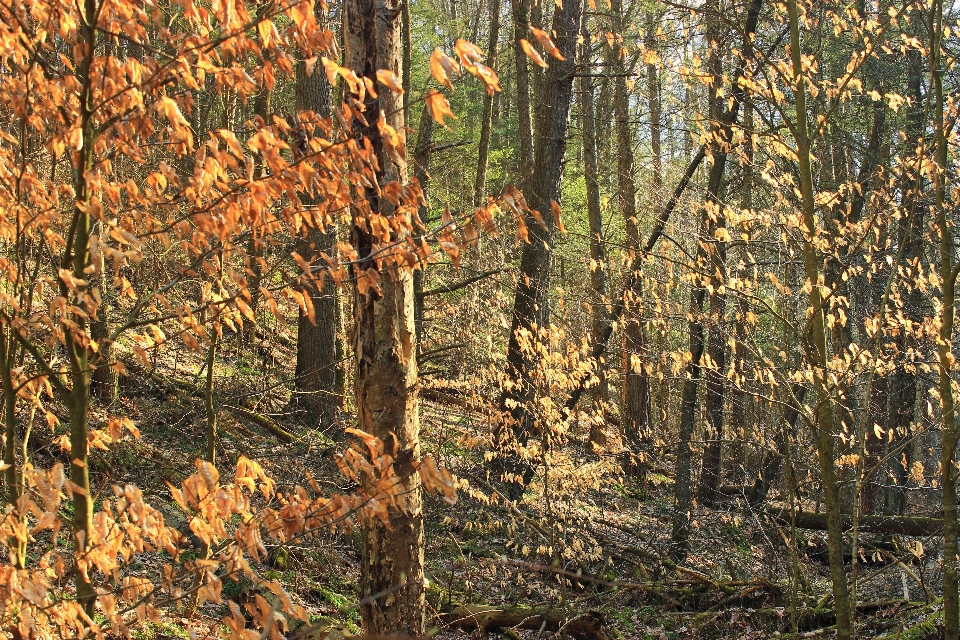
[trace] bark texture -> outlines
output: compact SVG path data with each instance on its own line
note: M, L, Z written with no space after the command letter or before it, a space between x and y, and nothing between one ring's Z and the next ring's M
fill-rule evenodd
M327 425L336 418L344 403L343 349L338 338L338 332L341 327L341 296L338 288L330 278L324 278L322 290L312 285L307 288L315 311L315 323L301 310L298 316L298 334L296 360L296 398L298 406L306 409L311 418ZM314 125L316 120L331 118L331 89L325 74L318 69L311 75L307 74L304 62L296 66L295 100L297 110L307 122L300 122L301 127ZM320 257L321 252L335 258L337 235L333 221L315 220L315 225L308 228L306 235L297 241L297 252L317 268L325 264ZM319 24L326 24L326 17L319 3L315 7ZM303 196L303 204L308 207L319 205L319 199ZM307 148L298 151L306 154Z
M378 520L366 522L362 528L361 613L365 635L373 637L401 634L416 637L424 635L425 613L423 558L423 523L421 485L415 467L420 458L417 370L415 348L414 303L412 274L404 268L380 272L380 292L356 293L354 311L356 325L353 333L356 362L355 390L359 428L382 439L395 458L394 469L400 479L398 507L389 509L389 528ZM344 5L344 66L375 82L378 69L389 69L401 78L400 9L398 0L348 0ZM355 123L357 136L366 133L376 155L378 184L407 181L406 160L389 154L377 132ZM381 116L398 132L405 130L401 98L382 85L377 85L379 99L366 98L366 119L375 123ZM355 207L352 238L362 269L379 268L371 257L376 241L361 222L363 207ZM388 218L401 213L388 201L369 188L364 195L371 210Z

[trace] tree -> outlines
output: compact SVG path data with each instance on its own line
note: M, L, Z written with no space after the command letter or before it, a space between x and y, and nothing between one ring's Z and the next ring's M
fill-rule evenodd
M420 461L416 335L413 312L414 300L412 272L382 249L409 233L418 203L381 195L371 187L361 188L362 199L354 205L351 240L358 259L352 268L359 283L354 305L355 394L360 429L389 443L404 496L390 511L386 521L369 521L363 529L363 572L360 598L372 598L361 608L365 633L374 637L400 632L417 638L424 634L425 614L423 559L423 518L419 476L414 472ZM360 120L353 121L353 133L359 141L366 137L370 144L364 170L379 186L402 189L408 175L405 154L397 148L405 126L401 97L382 81L384 72L400 78L400 9L394 0L350 0L344 4L344 67L378 88L378 98L368 91L356 105L364 111L366 122L378 123L374 133ZM389 606L381 606L375 600L389 593ZM386 224L385 234L372 224L375 219Z
M300 405L307 408L310 415L325 425L333 422L344 403L343 355L338 333L341 328L341 298L339 288L332 278L320 278L321 288L303 292L309 296L314 310L314 317L301 310L298 317L295 398ZM296 153L302 157L309 152L305 127L330 129L331 107L330 86L325 74L318 72L307 74L306 62L296 65L295 103L298 112ZM337 228L334 220L325 220L326 229L316 225L307 227L305 235L298 240L297 251L302 258L322 262L314 268L321 272L328 266L321 256L336 260ZM316 6L318 23L325 28L327 21L322 5ZM310 207L312 198L308 196L301 200Z
M507 379L500 404L507 419L497 436L502 447L513 438L522 448L537 429L525 405L534 400L525 373L531 365L528 353L521 348L521 340L538 340L537 332L550 326L550 277L551 249L558 218L552 209L557 208L572 94L577 39L579 35L583 0L572 0L555 10L553 24L555 50L543 83L543 92L552 98L543 108L538 119L533 179L523 187L530 208L539 218L530 213L525 223L528 234L522 252L519 282L516 291L507 355ZM515 501L522 496L523 488L533 475L533 468L519 461L507 446L500 463L501 478L507 486L507 495Z

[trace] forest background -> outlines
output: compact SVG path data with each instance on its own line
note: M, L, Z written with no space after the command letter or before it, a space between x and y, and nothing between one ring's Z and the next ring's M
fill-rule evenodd
M956 639L960 635L954 339L956 278L957 9L941 0L869 1L426 0L244 1L0 1L0 384L3 413L2 625L12 637L414 637L496 633L510 638L867 637Z

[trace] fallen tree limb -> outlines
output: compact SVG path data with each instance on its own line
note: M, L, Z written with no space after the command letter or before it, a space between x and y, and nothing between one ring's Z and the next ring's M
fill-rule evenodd
M861 531L893 535L916 536L924 536L935 535L942 531L942 520L933 517L911 516L895 516L861 515L859 526ZM805 512L796 512L795 517L795 523L798 528L814 530L826 530L826 514L817 514ZM789 510L767 510L768 515L782 524L791 524L791 518ZM852 519L844 515L842 522L844 529L852 528Z
M564 631L578 640L606 640L610 637L603 631L603 618L601 613L593 611L578 614L563 610L553 609L501 608L483 605L466 605L443 617L448 624L467 631L478 630L482 636L491 631L509 629L521 629L538 630L542 628L552 632Z
M286 443L295 442L298 438L293 434L286 430L274 421L267 417L252 411L239 407L227 405L223 408L227 408L239 416L255 424L276 437L281 441Z

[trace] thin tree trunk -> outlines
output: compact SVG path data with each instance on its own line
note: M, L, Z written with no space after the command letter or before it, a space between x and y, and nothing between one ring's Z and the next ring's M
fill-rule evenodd
M691 473L692 457L691 444L696 418L697 397L703 367L701 361L705 346L705 327L703 312L708 282L715 287L716 271L725 269L718 255L723 249L714 244L715 232L724 222L719 193L725 169L728 143L736 112L731 120L721 112L718 95L718 82L722 75L720 43L716 28L717 17L710 14L707 34L708 46L708 69L714 78L709 91L709 111L712 133L708 146L715 163L710 168L707 189L707 202L701 215L695 268L708 270L708 278L698 278L692 286L688 326L690 359L684 381L678 439L675 478L675 498L671 553L674 560L679 562L685 559L689 551L689 530L692 506ZM708 396L714 393L712 400L716 403L716 387L708 387ZM719 3L714 2L707 10L716 13ZM712 428L716 429L713 419L717 416L710 414L708 418ZM711 306L718 304L715 296L711 295ZM722 393L720 399L720 418L722 421ZM716 412L715 403L707 407ZM719 451L715 461L719 465Z
M583 0L567 0L555 11L553 27L554 40L564 60L552 59L544 83L544 91L552 98L541 110L537 128L536 169L529 184L527 198L530 207L541 212L545 226L541 226L528 214L526 223L530 240L523 247L507 355L507 377L509 381L501 399L501 409L506 418L498 429L497 438L501 450L496 469L506 485L506 494L513 500L519 499L534 470L510 451L511 445L524 446L537 429L526 406L533 400L533 390L526 381L526 373L530 367L529 354L521 348L521 334L528 332L533 336L550 325L550 266L555 223L550 213L551 203L559 200L561 179L571 101L576 52L583 6Z
M61 282L61 294L82 310L71 318L75 324L74 335L68 334L66 342L69 363L70 391L65 400L69 410L71 471L70 478L73 485L73 527L76 541L75 554L78 564L75 574L76 599L88 616L93 617L97 596L89 574L90 569L84 557L91 544L90 537L93 527L93 507L88 464L88 426L90 367L88 348L82 339L89 330L88 323L87 302L72 296ZM89 246L91 223L88 207L91 195L88 177L93 171L96 134L93 118L94 100L92 70L97 42L97 27L98 8L95 0L84 0L83 10L84 20L79 28L82 46L79 50L78 72L80 124L82 148L76 155L79 166L74 167L74 189L76 200L73 224L74 236L66 248L62 265L72 269L74 280L84 280L87 276L87 267L91 264Z
M488 92L484 97L480 139L478 149L478 159L473 202L475 207L481 205L486 191L486 180L493 122L493 116L494 96ZM499 41L500 21L500 1L490 0L490 27L487 58L487 65L495 71L497 66L497 50Z
M109 322L114 296L96 283L101 292L102 301L97 313L97 319L91 322L91 337L98 345L98 363L91 377L92 394L103 404L111 404L117 399L118 389L118 375L111 362L112 344L109 338Z
M642 483L646 443L649 438L650 416L650 384L645 368L646 348L643 327L643 309L642 272L633 272L630 279L632 285L625 293L626 310L624 318L624 345L623 362L624 372L622 412L625 435L633 450L634 458L629 468L638 474ZM626 230L627 244L632 259L640 252L639 222L637 216L634 164L633 134L626 74L633 70L627 68L624 52L620 51L620 43L615 43L610 53L609 61L615 71L614 86L614 112L617 146L618 199ZM611 4L615 33L623 33L625 16L622 0L613 0Z
M945 640L956 640L960 635L958 591L958 536L956 451L960 432L956 418L953 376L955 357L952 352L955 314L955 285L958 274L954 259L955 246L946 204L949 154L948 148L941 46L943 35L943 0L934 0L929 17L931 82L934 98L933 112L935 168L933 172L935 201L936 227L940 237L940 277L942 281L942 304L938 345L939 391L941 405L942 427L941 459L943 518L943 615Z
M708 51L707 61L708 71L712 78L709 93L709 105L711 124L711 154L714 160L710 173L707 194L708 216L711 222L711 231L707 237L709 243L710 311L709 336L707 352L710 363L705 376L705 405L708 427L698 495L704 504L711 505L719 499L722 455L724 400L726 384L725 370L726 252L726 219L721 194L728 151L732 142L732 121L728 121L719 91L723 75L724 38L719 29L719 1L712 9L716 14L708 16L709 25L708 40L712 43Z
M264 229L258 229L255 221L250 231L250 237L247 249L247 258L249 266L249 277L248 290L250 294L250 307L254 316L256 316L261 296L260 288L263 276L263 266L261 262L264 258L265 246L263 241ZM265 124L268 120L271 108L271 91L264 86L254 99L254 115L260 117ZM267 171L261 156L257 153L256 168L257 173L262 176ZM247 326L247 335L252 338L255 325L252 321Z
M586 18L584 18L582 28L584 43L582 47L582 63L586 71L579 81L579 103L581 111L582 143L590 241L590 274L593 297L591 305L591 337L595 346L601 338L607 315L606 262L603 225L598 177L597 145L595 122L593 84L589 76L593 70ZM598 419L604 415L608 392L608 386L604 367L598 366L599 382L593 391L594 416L590 424L589 442L597 448L606 447L606 436Z
M661 143L662 130L661 125L662 113L659 76L659 72L656 64L651 62L646 65L647 81L647 92L651 140L652 188L652 205L655 211L659 209L663 200L662 152ZM656 51L657 46L656 27L656 20L653 12L646 12L645 17L645 46L648 51Z
M512 13L514 32L514 54L516 65L517 104L518 116L518 135L520 146L520 169L521 185L525 185L532 176L534 162L533 131L530 102L531 98L530 81L530 75L527 57L522 48L520 41L527 38L529 29L529 3L533 0L511 0Z
M817 219L806 100L806 87L801 38L801 24L796 0L787 0L791 61L795 90L795 139L800 181L801 208L804 231L802 250L805 273L808 285L808 307L812 316L809 321L812 331L812 340L805 350L813 372L813 383L817 398L817 408L813 430L820 472L821 488L827 521L828 551L835 607L837 612L837 638L847 640L851 637L851 609L843 556L843 538L833 436L835 421L834 402L829 380L825 377L828 367L827 330L821 290L820 254L813 240L817 237Z
M419 204L418 211L419 223L424 226L427 222L428 210L426 203L430 179L430 169L433 145L434 120L428 108L425 104L420 119L416 147L413 160L413 173L420 186L424 201ZM421 351L424 335L424 293L423 284L426 264L421 263L413 275L415 303L414 312L417 342L417 353Z
M691 288L688 314L689 318L688 327L690 360L686 368L681 400L681 410L675 466L674 505L670 556L677 563L683 562L689 552L689 530L691 519L692 502L691 479L692 456L691 443L696 417L697 398L702 370L702 357L704 350L704 338L703 307L706 295L706 287L699 280ZM702 263L706 257L705 237L710 224L705 210L699 225L697 263Z
M413 279L410 270L393 269L380 273L379 291L356 292L354 306L355 386L358 428L381 439L394 456L394 469L399 479L396 507L389 507L387 524L375 518L363 523L360 599L364 634L374 637L401 634L419 638L425 634L425 582L423 568L423 521L421 483L415 468L420 459L417 368L415 342ZM402 77L399 0L347 0L344 5L344 66L375 83L378 69L387 69ZM355 134L367 135L376 153L378 185L407 182L406 159L388 154L377 132L354 122ZM366 98L366 120L374 123L381 117L398 132L405 131L401 98L379 83L379 99ZM361 223L362 209L353 209L352 241L360 263L353 272L378 268L371 256L378 239L370 234L368 225ZM369 187L364 194L370 210L389 218L400 214L393 204Z
M206 420L206 460L212 464L216 464L216 449L218 437L218 413L215 403L214 392L215 370L216 358L220 340L219 332L211 329L211 339L206 358L206 374L204 392L204 405ZM214 322L218 321L214 317Z
M738 302L738 309L735 326L735 343L731 356L734 360L735 382L730 391L731 403L730 432L736 438L730 458L730 462L735 478L735 484L745 484L746 476L744 443L747 437L746 410L747 399L745 390L746 380L745 376L748 370L746 342L747 336L747 317L750 310L750 302L746 296L740 295ZM743 128L744 132L743 152L745 161L742 169L741 208L749 211L753 209L753 185L754 181L753 164L754 152L753 137L753 103L748 100L744 106Z

